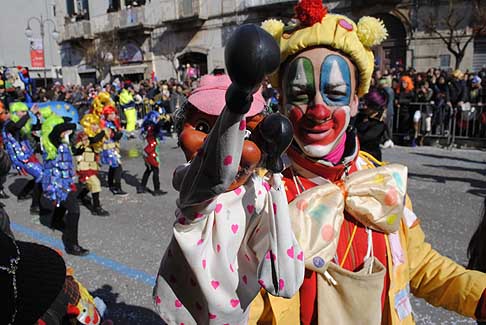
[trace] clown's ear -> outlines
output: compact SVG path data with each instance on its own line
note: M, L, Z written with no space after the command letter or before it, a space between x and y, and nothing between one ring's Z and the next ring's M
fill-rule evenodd
M374 17L365 16L360 19L357 24L357 34L362 44L369 49L380 44L388 37L388 33L383 21Z
M359 96L355 94L351 99L350 106L349 104L350 110L350 116L352 117L356 116L358 112L359 100Z

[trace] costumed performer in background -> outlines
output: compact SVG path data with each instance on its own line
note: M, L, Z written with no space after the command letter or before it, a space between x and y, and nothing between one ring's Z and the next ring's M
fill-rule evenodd
M102 111L101 127L107 134L104 139L103 147L100 160L101 164L109 166L108 177L108 184L111 192L115 195L126 195L127 193L121 189L121 179L123 170L121 163L120 146L119 141L123 136L123 132L117 111L113 106L105 106Z
M151 173L153 173L153 181L154 189L152 193L154 196L158 196L166 194L166 191L160 190L159 169L160 163L159 142L163 140L163 128L168 121L163 119L162 115L156 111L150 111L145 118L142 124L142 134L147 142L147 144L144 149L144 160L146 169L145 170L142 179L141 186L137 188L137 193L145 193L148 180Z
M99 154L103 147L103 142L106 132L100 128L100 120L98 116L89 112L83 116L80 123L83 128L83 130L77 134L77 137L73 152L76 163L76 171L79 178L79 182L85 186L80 192L77 199L89 206L92 214L100 216L109 216L109 212L103 209L100 202L101 183L98 177L99 169ZM92 201L86 196L89 192L92 196Z
M42 165L38 160L32 147L29 139L31 135L32 126L28 106L22 102L14 102L10 104L10 116L6 111L0 118L3 121L2 136L5 148L11 160L13 165L20 174L29 174L34 178L27 183L20 192L18 196L18 200L25 200L29 198L29 193L32 192L32 199L30 211L33 215L39 213L39 204L42 191L41 185L42 175ZM38 105L33 105L31 111L35 114L39 113ZM36 122L39 123L39 117Z
M43 151L44 167L42 180L43 196L41 200L41 221L46 220L48 226L62 231L62 240L67 254L82 256L89 254L89 250L85 249L79 245L78 238L78 229L80 214L80 210L77 198L76 187L74 179L75 171L73 159L69 143L69 137L72 132L76 130L76 124L72 123L46 109L42 113L43 117L41 141Z

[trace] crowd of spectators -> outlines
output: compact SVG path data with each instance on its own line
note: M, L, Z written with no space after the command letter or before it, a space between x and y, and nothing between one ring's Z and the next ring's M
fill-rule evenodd
M82 116L90 109L92 101L97 94L102 91L109 92L115 103L119 103L119 95L122 89L128 89L134 100L134 105L137 110L139 118L143 118L149 111L154 109L162 113L171 114L183 105L188 95L193 88L197 86L198 79L193 79L180 82L174 78L159 81L148 79L143 80L139 82L133 82L129 80L119 77L104 86L90 83L86 85L63 84L56 82L51 86L46 88L42 87L36 87L32 95L33 102L61 101L71 104L77 109L80 116ZM23 87L10 83L6 80L0 80L0 98L4 103L7 108L10 103L16 101L26 101L25 94ZM123 109L119 112L123 115Z
M455 130L457 132L467 129L466 136L486 137L486 66L478 72L474 73L457 70L450 72L433 68L425 72L418 72L414 69L395 68L388 70L375 70L370 91L376 90L382 94L387 101L383 108L383 114L377 114L387 127L386 137L380 141L388 146L393 143L392 139L402 145L421 145L426 135L446 136ZM148 111L155 109L163 113L172 114L183 105L191 90L198 86L199 75L190 76L187 72L178 77L159 81L149 78L136 83L121 77L114 77L112 82L103 85L90 83L85 85L62 84L56 81L51 87L37 87L32 94L33 102L62 101L72 104L76 108L81 116L88 110L94 97L101 91L108 91L117 104L120 91L124 88L128 89L132 94L139 118L143 118ZM24 100L25 93L20 85L0 74L0 98L7 107L10 102ZM266 80L263 85L263 95L267 102L270 111L278 111L279 93Z
M456 70L449 72L443 70L432 68L425 72L418 72L413 68L406 70L402 68L397 68L382 71L376 70L373 77L371 90L376 89L384 93L387 99L387 103L383 109L387 113L382 116L389 129L389 134L395 134L394 138L403 145L409 145L413 146L422 144L424 137L428 135L439 135L446 136L454 131L467 136L484 136L486 132L486 109L483 109L483 104L486 105L486 67L483 67L479 72L473 73L469 71L463 72Z

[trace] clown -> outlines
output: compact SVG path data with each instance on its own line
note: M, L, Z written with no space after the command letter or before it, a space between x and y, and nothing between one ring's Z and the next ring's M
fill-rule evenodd
M44 168L42 179L43 197L41 201L41 218L47 219L48 225L52 227L58 227L63 230L62 239L67 254L82 256L89 254L89 251L80 246L78 242L78 227L80 212L76 193L76 186L74 180L75 173L73 159L69 144L69 136L76 128L76 124L70 123L61 117L51 112L42 112L45 119L42 124L42 131L41 142L43 150Z
M125 195L128 194L121 189L121 177L122 173L121 158L119 146L119 142L123 135L123 133L118 116L117 111L113 106L105 106L102 111L102 116L101 127L103 128L107 135L104 142L100 160L101 164L109 166L108 179L108 184L111 192L116 195Z
M33 215L39 213L39 202L41 194L40 182L42 178L42 166L36 157L33 149L30 143L29 139L32 127L28 107L24 102L15 102L10 104L10 111L12 115L4 114L0 117L3 122L2 136L5 148L11 160L13 165L19 173L32 175L33 179L26 184L18 196L18 200L24 200L28 198L28 194L31 190L33 192L30 210ZM32 113L36 114L40 111L36 105L32 107Z
M87 185L78 196L82 201L86 201L88 192L92 194L92 205L90 201L92 215L107 216L110 214L101 207L100 199L101 185L98 175L99 169L98 158L103 146L103 140L106 134L100 127L100 120L96 114L85 114L81 120L83 131L79 132L73 153L76 160L76 170L79 177L79 183Z
M137 193L145 193L148 180L150 173L153 173L153 179L154 191L151 193L155 196L165 195L168 192L160 190L159 169L160 162L159 159L159 141L163 140L163 128L167 120L164 120L159 112L155 111L150 111L145 118L142 124L142 135L146 138L147 144L144 149L144 158L146 169L142 178L141 186L137 188Z
M484 318L486 277L481 273L470 271L442 256L424 241L424 233L406 195L406 168L397 164L375 168L371 160L361 153L354 131L349 126L349 121L357 112L359 98L368 91L374 64L371 47L380 43L387 34L382 22L374 18L364 17L356 24L346 17L327 13L320 0L302 0L296 7L295 24L285 27L281 21L269 20L262 25L280 43L281 65L272 78L282 94L282 111L288 115L294 127L294 142L288 150L289 166L284 174L293 230L304 252L306 275L300 291L299 304L295 300L283 301L265 294L258 296L253 307L252 321L273 318L273 324L414 324L409 296L410 292L433 304L458 312L466 316ZM291 323L280 316L290 310L296 315Z
M278 64L278 48L269 35L256 26L245 25L236 30L226 47L226 62L231 80L226 75L204 76L199 87L190 95L184 114L184 124L179 140L189 163L176 169L172 184L180 192L173 237L162 261L154 291L154 303L163 320L170 324L243 324L247 322L250 303L261 289L278 296L289 298L295 294L303 278L303 255L291 231L286 199L280 172L282 168L281 154L289 144L292 136L290 121L279 115L261 116L265 101L258 90L262 78ZM255 172L260 162L268 171ZM245 48L239 47L244 42Z

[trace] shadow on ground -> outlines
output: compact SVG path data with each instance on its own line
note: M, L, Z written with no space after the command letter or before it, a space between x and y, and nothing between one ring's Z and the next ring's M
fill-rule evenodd
M437 175L414 173L409 173L410 179L417 178L434 181L438 183L455 182L469 183L471 188L467 192L473 195L480 196L484 196L486 193L486 182L479 179L473 178L469 178L450 176ZM439 168L442 166L432 166Z
M474 160L466 158L460 157L453 157L445 155L434 154L417 152L412 152L412 154L426 157L435 158L442 160L447 159L451 160L455 160L463 162L468 162L473 163L484 164L486 161Z
M139 306L129 305L123 302L117 302L119 294L113 291L113 288L109 285L104 285L104 286L92 292L93 297L99 297L104 301L107 306L107 309L103 318L112 320L115 325L127 325L144 324L150 325L155 324L159 325L164 323L159 316L152 310Z

